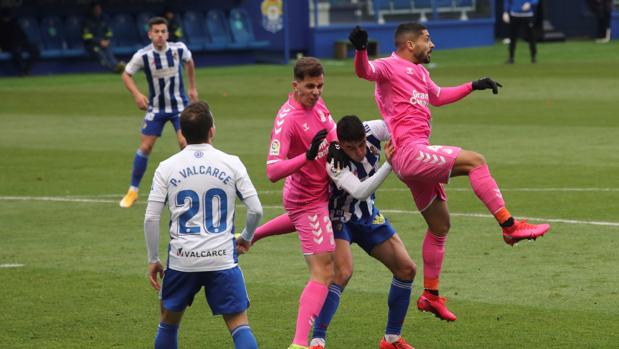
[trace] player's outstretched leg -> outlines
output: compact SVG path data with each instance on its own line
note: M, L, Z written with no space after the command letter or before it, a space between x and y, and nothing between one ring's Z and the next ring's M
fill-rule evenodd
M137 201L138 195L138 190L140 182L146 170L148 161L148 154L146 154L139 149L138 149L136 153L134 158L132 174L131 181L131 185L128 191L119 203L120 207L124 208L128 208L132 206Z
M547 224L538 224L540 225L529 224L524 220L521 221L514 219L506 208L504 200L496 182L491 175L488 167L485 163L474 168L469 173L469 177L471 185L475 193L495 217L502 228L503 232L503 239L507 244L512 245L524 239L534 240L546 233L551 227Z
M295 228L288 214L286 213L276 217L260 226L255 230L254 236L252 240L252 245L258 241L264 238L269 236L285 234L294 232Z
M463 149L458 155L450 176L468 175L472 189L477 196L494 216L502 228L504 241L508 244L512 245L524 239L534 240L539 237L544 235L551 227L547 224L543 224L535 225L514 219L506 208L500 189L491 174L484 158L481 154Z

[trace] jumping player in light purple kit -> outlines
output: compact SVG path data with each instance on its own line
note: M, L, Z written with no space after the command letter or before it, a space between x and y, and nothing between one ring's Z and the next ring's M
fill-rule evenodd
M328 195L329 177L326 171L326 161L329 142L337 139L336 126L321 96L324 85L324 70L319 60L311 57L305 57L298 60L294 68L293 92L289 94L288 99L279 110L274 122L267 162L267 177L273 182L286 178L283 193L283 204L299 236L303 253L310 272L310 279L300 296L295 335L290 348L306 348L308 344L308 336L313 322L320 312L328 293L328 288L334 277L333 253L335 245L328 207Z
M392 136L395 150L392 160L392 166L395 173L409 187L416 205L429 227L423 242L422 254L424 265L424 292L417 301L418 310L432 312L439 318L450 321L456 320L456 316L447 309L444 297L439 296L439 276L441 271L447 234L450 227L450 220L444 184L448 183L450 177L467 175L474 192L501 225L504 242L511 245L525 239L535 239L545 234L550 228L549 224L532 225L523 220L515 220L506 208L502 195L490 172L483 155L454 146L430 145L431 117L429 105L440 106L458 101L474 90L491 89L495 95L501 85L489 78L485 78L453 87L438 87L422 64L429 63L432 50L435 46L426 27L417 23L406 23L398 26L395 33L396 51L389 57L368 61L367 49L368 33L358 26L351 31L349 38L356 50L354 64L357 77L376 82L375 99Z

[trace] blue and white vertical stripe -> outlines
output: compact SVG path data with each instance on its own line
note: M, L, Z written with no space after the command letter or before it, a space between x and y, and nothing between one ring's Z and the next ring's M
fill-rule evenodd
M180 113L189 102L184 90L183 77L183 63L191 60L191 53L183 43L173 43L169 42L166 49L161 51L157 51L152 44L138 51L133 57L127 66L126 70L129 74L133 74L142 67L145 73L149 89L149 112L155 113Z

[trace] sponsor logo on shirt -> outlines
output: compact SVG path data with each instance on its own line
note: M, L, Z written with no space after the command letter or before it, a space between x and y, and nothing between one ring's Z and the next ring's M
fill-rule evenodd
M318 113L320 117L321 122L325 123L327 119L323 111L321 110L319 110Z
M280 144L279 140L276 139L272 141L270 147L269 155L276 156L278 156L280 153Z
M304 123L303 126L304 131L308 131L310 128L307 123Z
M422 93L418 92L415 90L413 90L412 95L409 101L412 105L418 105L426 107L429 105L429 95L426 93Z
M183 248L179 248L176 254L178 257L191 258L197 258L216 257L223 256L227 255L227 254L225 249L213 250L201 250L197 251L187 250L183 250Z
M413 69L411 67L407 67L406 70L406 74L411 75L413 75Z

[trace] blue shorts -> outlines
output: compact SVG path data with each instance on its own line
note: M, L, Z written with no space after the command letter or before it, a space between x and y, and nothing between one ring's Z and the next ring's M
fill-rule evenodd
M236 314L244 311L248 308L250 303L246 289L242 272L238 266L220 271L190 272L183 272L170 269L165 270L161 292L161 298L164 308L171 311L180 312L184 311L186 307L191 305L195 296L204 285L205 296L213 315L230 314Z
M379 210L375 210L374 219L372 223L363 223L351 221L344 223L337 221L333 222L334 237L337 239L345 240L351 243L356 243L370 256L372 249L392 237L396 232L388 220L377 211Z
M165 124L168 120L172 123L176 132L180 129L180 113L157 113L147 112L145 116L143 125L141 131L142 135L155 136L160 137Z

